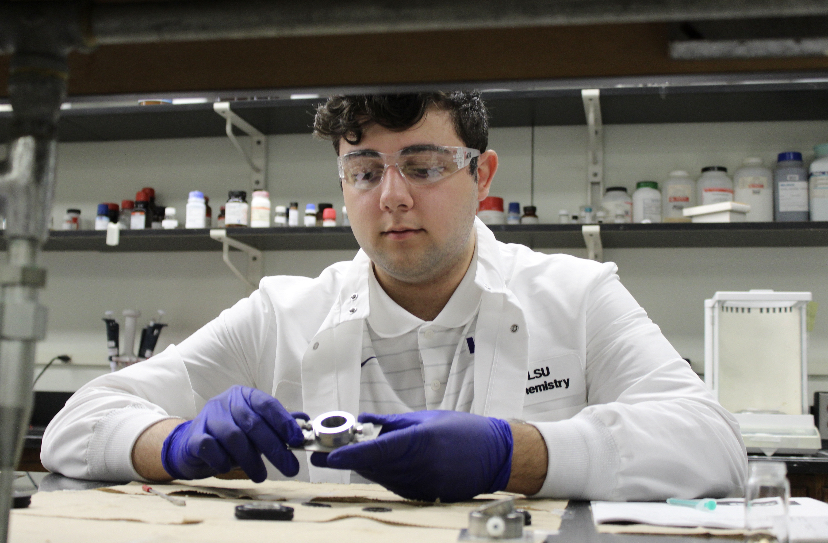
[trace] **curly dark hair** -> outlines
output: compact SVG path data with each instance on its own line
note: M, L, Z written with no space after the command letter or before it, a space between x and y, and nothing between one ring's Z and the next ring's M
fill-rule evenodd
M341 139L355 145L361 141L364 129L373 123L393 131L403 131L409 129L421 120L430 107L450 112L456 133L467 147L485 152L488 144L488 112L478 92L465 92L458 91L449 93L440 92L385 95L334 96L317 108L314 124L314 136L331 140L338 155Z

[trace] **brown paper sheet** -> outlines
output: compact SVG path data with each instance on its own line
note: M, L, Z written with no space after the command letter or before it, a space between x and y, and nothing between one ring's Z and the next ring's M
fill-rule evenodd
M105 534L107 543L123 541L176 541L225 542L248 536L261 538L263 534L295 534L303 541L358 541L362 543L396 541L456 541L460 529L468 526L468 513L488 500L503 497L505 493L481 496L474 500L455 504L435 504L407 501L377 485L359 485L315 484L291 481L270 481L260 484L247 481L211 479L183 483L150 485L155 489L186 500L186 506L176 506L158 496L144 492L140 483L83 491L41 492L33 495L31 507L13 512L11 542L46 541L87 542L98 538L92 534ZM532 527L539 535L556 531L567 502L555 500L535 500L516 495L516 505L532 513ZM294 520L290 522L237 520L234 515L235 506L252 501L278 501L294 508ZM390 508L391 512L365 512L363 507L380 506ZM313 507L303 503L327 504L331 507Z

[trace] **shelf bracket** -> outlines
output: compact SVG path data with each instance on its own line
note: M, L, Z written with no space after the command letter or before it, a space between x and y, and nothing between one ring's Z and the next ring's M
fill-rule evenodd
M223 244L223 260L230 269L248 288L249 294L258 288L258 284L263 275L263 255L260 250L232 238L228 237L226 229L210 229L210 237ZM229 255L229 250L230 246L245 253L248 261L246 274L242 274L230 260Z
M582 232L585 242L589 259L599 262L603 262L603 248L600 233L600 225L596 224L582 225Z
M248 164L252 171L251 182L251 192L257 190L267 190L267 137L254 127L231 110L229 102L214 102L213 107L214 111L227 120L225 130L227 136ZM233 132L233 126L251 136L250 151L246 151Z
M603 193L603 129L600 102L600 89L582 89L582 98L584 106L588 130L587 157L587 206L593 207L593 211L597 211L596 207L600 204Z

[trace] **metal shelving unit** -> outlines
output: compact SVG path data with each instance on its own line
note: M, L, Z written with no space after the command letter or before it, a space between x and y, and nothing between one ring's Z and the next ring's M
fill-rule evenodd
M828 222L797 222L793 223L712 223L609 224L601 225L601 238L604 249L641 248L766 247L813 247L828 246ZM178 229L174 230L152 230L122 231L119 246L106 246L104 231L53 232L43 250L53 252L97 251L102 252L179 252L222 251L222 245L210 237L208 229ZM357 250L359 247L349 227L294 227L296 228L228 229L228 237L262 251L305 250ZM569 249L586 247L580 225L548 225L499 225L490 227L500 241L511 243L519 243L535 249ZM5 241L1 240L0 248L5 249Z
M515 81L458 86L480 89L490 110L492 127L578 125L586 123L580 89L591 88L600 89L603 124L614 124L810 120L828 120L828 77L823 73L762 73L757 74L680 76L541 81ZM164 98L159 96L133 96L74 98L71 106L62 110L59 125L59 140L66 142L213 137L224 137L224 122L213 112L212 101L231 101L233 112L265 134L310 134L316 106L323 98L292 98L283 91L257 92L256 100L242 100L216 92L204 94L205 103L138 105L140 98ZM356 87L337 89L307 89L307 96L367 91ZM0 142L8 139L11 112L0 110ZM424 87L387 87L369 89L373 92L399 92L420 90Z

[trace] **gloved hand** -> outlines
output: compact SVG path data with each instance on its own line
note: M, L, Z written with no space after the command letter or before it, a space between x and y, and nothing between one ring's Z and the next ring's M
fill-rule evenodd
M490 493L505 489L510 477L513 443L511 428L505 420L452 411L419 411L400 415L361 414L358 421L383 424L381 435L374 440L345 446L328 453L314 453L310 460L315 466L354 470L364 477L379 484L405 498L424 501L440 500L446 502L468 500L481 493Z
M162 463L165 470L176 479L197 479L225 473L238 466L256 483L266 480L266 468L261 458L262 454L286 476L295 476L299 469L298 460L285 445L300 446L304 440L302 431L296 422L293 414L287 412L278 400L262 391L248 387L236 386L209 400L194 420L185 422L175 428L164 441L162 449ZM308 416L302 412L294 415L307 420Z

